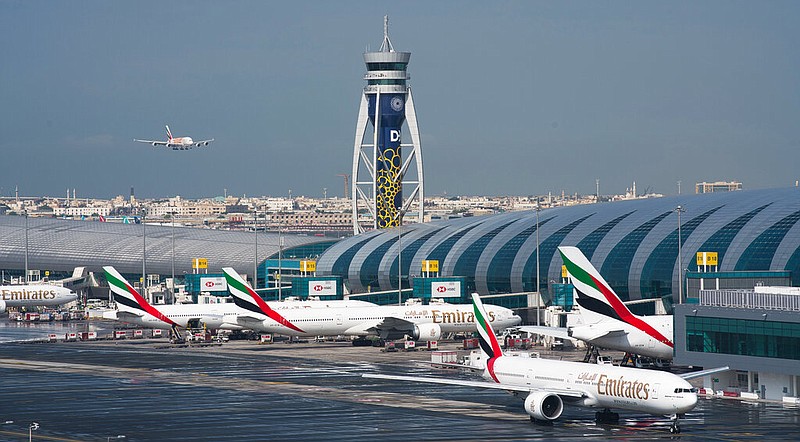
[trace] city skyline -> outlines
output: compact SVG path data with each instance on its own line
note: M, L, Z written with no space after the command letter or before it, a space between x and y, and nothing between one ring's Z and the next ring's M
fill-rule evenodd
M361 53L381 45L383 15L389 14L389 32L396 50L412 52L409 67L421 132L428 195L495 195L593 194L599 178L601 195L621 194L635 181L639 190L674 195L681 180L683 193L692 193L696 181L737 180L747 189L792 186L797 179L798 145L794 119L800 109L800 92L794 78L800 58L791 46L798 38L799 5L791 2L716 2L672 4L481 2L273 3L143 2L132 4L91 1L74 4L43 2L0 2L0 34L5 42L0 69L0 147L6 156L0 167L0 196L12 196L17 185L22 196L64 196L67 188L77 190L77 197L109 198L128 195L132 186L141 199L174 195L197 198L227 194L261 196L323 196L343 196L342 174L351 174L353 137L365 70ZM133 143L133 138L160 139L167 123L176 135L217 139L210 147L176 152Z

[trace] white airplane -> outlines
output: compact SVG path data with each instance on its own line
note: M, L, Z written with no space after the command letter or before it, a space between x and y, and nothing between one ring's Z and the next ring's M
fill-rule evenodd
M159 146L163 146L177 150L187 150L195 147L208 146L215 139L211 139L199 141L195 141L190 137L173 137L167 124L166 131L168 136L167 141L144 140L134 139L137 142L149 143L154 147Z
M20 307L53 306L61 305L77 300L77 294L69 289L63 287L45 284L34 284L30 285L8 285L0 286L0 313L5 312L8 307Z
M104 312L103 318L126 322L148 328L165 329L171 329L179 336L179 329L206 327L210 329L220 329L239 330L245 328L239 325L237 318L242 315L247 313L232 303L206 304L182 304L166 305L155 307L150 304L111 266L105 266L104 270L118 310ZM364 301L287 301L270 303L271 307L278 311L284 311L310 309L323 309L343 305L353 307L375 305Z
M309 310L296 310L277 312L270 308L232 268L223 268L229 289L237 305L246 310L250 314L238 316L239 324L246 328L290 336L334 336L339 335L358 336L377 335L384 339L398 339L409 336L416 340L438 341L444 333L459 332L471 332L473 328L473 314L471 305L442 304L432 305L351 307ZM522 320L509 309L497 306L489 306L488 318L499 330L519 324Z
M574 288L574 293L584 324L565 328L537 326L521 326L518 330L556 337L562 339L576 339L598 347L622 351L633 354L668 360L673 359L673 315L640 316L633 314L590 262L577 247L558 247Z
M595 415L598 421L617 421L619 416L609 409L623 409L657 415L671 416L672 424L669 432L676 433L680 432L678 420L695 407L697 400L697 389L687 382L688 379L707 375L729 369L725 367L678 376L671 373L616 366L609 364L588 364L577 362L508 356L503 354L479 296L473 293L474 316L480 342L482 357L486 364L482 374L486 381L475 381L444 378L366 374L361 376L371 378L464 386L505 390L524 398L524 409L533 422L549 423L561 416L565 403L576 406L603 409Z

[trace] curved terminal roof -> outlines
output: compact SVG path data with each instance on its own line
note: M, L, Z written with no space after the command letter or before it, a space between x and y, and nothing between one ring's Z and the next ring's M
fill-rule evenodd
M556 249L560 245L578 246L624 299L649 298L671 294L676 298L679 278L678 257L678 205L685 209L681 213L682 267L695 270L695 252L718 252L720 271L763 270L791 270L793 285L800 285L800 188L786 188L655 198L545 209L539 212L539 256L542 293L547 293L550 282L561 282L562 261ZM467 289L486 294L536 291L536 210L402 226L400 240L397 228L386 231L374 231L341 241L325 251L317 262L317 275L342 275L351 292L397 288L398 242L402 247L402 278L421 274L421 260L439 259L440 276L461 276L467 279Z
M174 232L175 274L192 273L192 258L207 258L209 272L221 272L222 266L230 266L243 273L252 274L256 252L254 232L227 231L184 227L117 223L46 218L27 218L28 268L35 269L70 272L77 266L85 266L90 271L102 271L102 266L113 265L122 273L141 273L143 250L145 246L147 255L146 268L148 274L170 275L172 271L172 240ZM25 253L26 219L21 216L0 216L0 269L24 270ZM279 253L278 233L258 232L258 263ZM333 241L329 238L290 234L283 234L283 254L294 248Z

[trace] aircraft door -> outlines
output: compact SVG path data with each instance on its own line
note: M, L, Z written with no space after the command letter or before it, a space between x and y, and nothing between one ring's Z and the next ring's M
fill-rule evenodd
M658 391L660 388L660 384L656 383L654 383L652 388L651 391L651 398L654 399L658 399Z
M343 320L342 314L337 314L336 316L335 314L336 325L342 326Z

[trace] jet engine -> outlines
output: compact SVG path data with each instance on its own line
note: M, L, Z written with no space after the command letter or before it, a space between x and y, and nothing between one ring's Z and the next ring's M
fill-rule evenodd
M6 310L6 302L2 300L0 300L0 313L4 313Z
M433 323L423 324L415 325L413 335L414 340L435 341L439 340L442 334L440 325Z
M527 414L535 419L545 421L551 421L557 419L563 413L563 402L559 396L555 394L541 391L537 391L529 394L524 401L524 408Z

